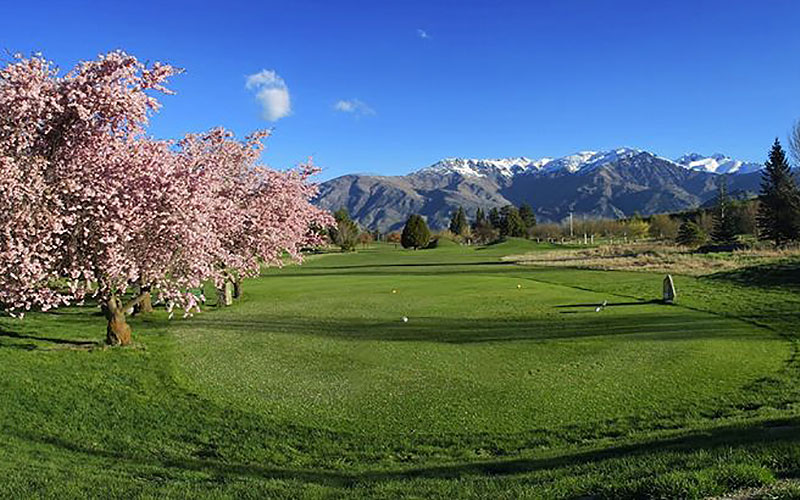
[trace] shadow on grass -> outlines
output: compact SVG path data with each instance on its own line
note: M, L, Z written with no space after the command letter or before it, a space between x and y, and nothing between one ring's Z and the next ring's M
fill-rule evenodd
M702 431L693 431L679 436L654 438L634 443L579 451L538 458L498 459L390 470L382 469L357 472L272 467L259 464L225 462L218 459L161 456L157 458L143 454L106 450L87 446L58 437L29 432L17 432L17 437L27 441L48 445L71 452L108 459L123 467L154 466L190 472L205 472L223 476L248 476L266 479L297 480L341 487L352 487L359 484L398 480L423 479L456 479L472 476L503 476L558 469L617 459L627 461L650 455L685 454L700 452L722 459L734 450L763 448L778 443L782 446L796 446L800 441L800 418L776 419L764 422L724 426ZM782 471L785 476L797 475L800 469L788 467Z
M410 315L407 323L401 320L403 315L400 311L396 321L374 320L359 318L326 318L251 316L248 320L237 317L194 317L190 323L190 327L250 336L255 334L275 332L317 336L356 341L372 340L389 341L434 342L464 344L485 342L570 340L590 338L617 337L633 340L651 340L674 341L702 339L781 340L779 336L773 335L741 321L710 315L663 313L651 312L637 316L600 314L552 317L492 319L421 317Z
M753 266L730 271L720 272L709 275L704 278L717 281L725 281L732 282L739 285L762 287L783 287L796 288L800 289L800 261L772 263Z
M289 272L268 272L262 276L271 279L304 277L343 276L382 276L399 274L403 275L426 276L435 276L459 274L479 274L513 272L527 272L525 268L513 262L497 261L478 261L474 262L403 263L343 265L296 267Z
M604 307L633 306L638 306L658 304L663 304L663 301L655 299L647 301L636 301L622 302L606 303ZM602 303L579 303L577 304L565 304L553 306L553 307L558 308L578 308L593 307L602 306Z
M35 341L62 346L78 348L86 348L98 346L100 342L92 341L75 340L63 338L43 336L39 335L23 334L7 330L7 329L0 327L0 337L23 341L28 341L22 343L0 343L0 348L14 348L30 350L38 348L39 346L29 341Z
M427 262L415 263L411 262L401 263L384 263L368 264L346 265L336 265L328 266L320 265L310 266L305 269L333 269L338 270L349 269L372 268L395 268L418 267L461 267L484 266L514 266L514 262L507 261L491 260L493 261L453 262Z

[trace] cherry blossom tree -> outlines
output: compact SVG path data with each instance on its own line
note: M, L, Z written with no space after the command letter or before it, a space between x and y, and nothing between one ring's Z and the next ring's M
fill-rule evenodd
M257 131L241 141L236 141L231 133L220 127L203 134L187 135L179 144L182 158L205 176L205 185L211 189L209 209L214 226L213 234L220 240L215 264L218 271L216 283L219 295L225 300L227 285L234 284L234 297L240 294L241 278L257 276L262 265L282 265L284 253L296 260L302 260L300 251L304 246L322 244L322 234L311 229L331 223L330 215L314 206L310 201L317 195L317 186L309 181L309 177L319 171L310 162L288 171L277 171L258 164L258 160L264 148L263 141L270 133L266 131Z
M130 343L131 335L125 313L155 292L160 299L190 315L204 298L191 293L209 279L219 284L233 272L253 276L261 263L278 263L284 250L295 256L308 236L308 225L326 216L308 203L317 188L306 181L312 170L278 172L255 166L264 132L237 144L226 131L216 130L202 136L191 136L177 145L148 138L145 131L149 115L160 107L153 93L170 93L163 84L179 70L159 62L148 67L124 52L113 52L77 66L63 77L42 57L18 58L0 71L0 201L5 209L0 212L0 302L8 313L21 315L33 308L45 310L95 297L108 319L107 342L113 345Z

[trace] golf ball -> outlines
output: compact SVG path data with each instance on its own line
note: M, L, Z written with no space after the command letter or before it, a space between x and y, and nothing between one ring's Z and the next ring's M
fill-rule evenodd
M408 317L404 316L403 315L402 320L405 323L409 322L408 321Z

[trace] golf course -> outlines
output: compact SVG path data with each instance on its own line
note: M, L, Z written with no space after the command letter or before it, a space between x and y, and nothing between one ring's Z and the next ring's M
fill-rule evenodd
M663 273L550 267L520 262L515 256L547 252L555 246L511 238L488 246L465 246L442 240L437 248L414 251L379 242L353 252L308 255L303 263L265 269L261 277L244 281L242 297L229 307L216 308L213 286L206 286L207 305L192 317L169 319L165 308L129 319L134 339L129 347L109 348L102 344L106 321L95 304L0 320L0 497L255 498L581 498L705 498L742 491L767 492L763 498L795 498L800 489L800 296L797 259L701 276L673 274L678 296L673 305L661 302Z

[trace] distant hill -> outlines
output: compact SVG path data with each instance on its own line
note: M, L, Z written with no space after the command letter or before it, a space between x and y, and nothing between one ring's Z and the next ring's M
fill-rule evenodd
M495 160L467 159L446 159L405 176L346 175L322 183L316 203L321 207L334 210L344 206L363 227L384 231L400 229L410 213L423 214L434 229L446 228L452 211L461 205L471 218L479 207L485 209L526 202L533 206L538 219L544 221L560 221L572 211L578 216L610 218L685 210L699 206L715 196L720 175L728 177L729 191L755 195L759 188L761 165L739 161L720 154L707 157L693 153L672 161L646 151L628 148L599 152L585 151L557 159L545 158L533 160L524 157Z

